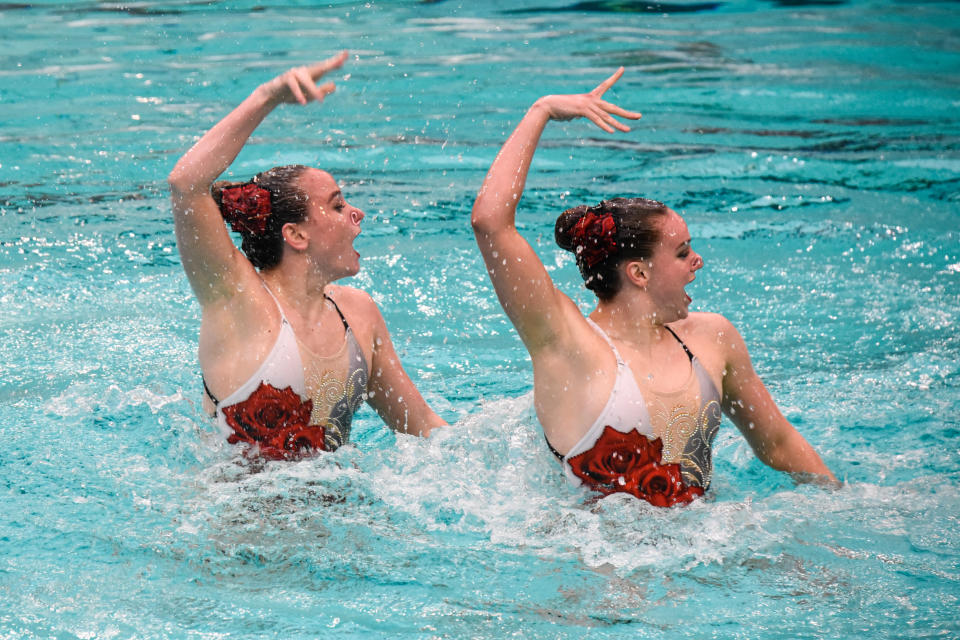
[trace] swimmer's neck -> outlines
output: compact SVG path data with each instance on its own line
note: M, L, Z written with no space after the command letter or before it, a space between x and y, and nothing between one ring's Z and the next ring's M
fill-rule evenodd
M284 265L261 271L260 276L270 290L281 302L283 306L298 313L301 317L306 318L318 317L323 311L325 307L325 294L327 287L331 284L333 279L310 269L299 269Z
M664 338L664 324L658 313L647 301L641 300L628 301L617 295L614 299L606 301L600 300L589 316L610 338L628 343L637 347L647 347L657 343Z

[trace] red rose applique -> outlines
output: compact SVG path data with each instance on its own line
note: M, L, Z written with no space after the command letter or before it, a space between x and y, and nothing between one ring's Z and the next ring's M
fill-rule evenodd
M658 507L668 507L679 504L687 504L691 502L697 497L703 495L704 491L702 487L688 487L683 483L679 464L673 463L668 464L652 463L636 471L630 484L632 494Z
M675 463L662 463L662 441L658 438L652 440L635 430L625 433L606 425L600 437L591 449L568 459L572 472L589 487L605 495L616 492L627 492L658 507L667 507L679 504L686 504L704 493L702 487L688 487L683 483L679 465Z
M234 231L255 234L263 233L271 213L271 207L270 192L254 183L248 183L240 186L227 187L221 191L221 214Z
M579 261L585 266L590 268L601 262L617 250L616 233L617 235L616 223L612 215L608 213L597 215L593 210L589 211L576 222L571 232L572 236L576 239L575 246L575 253Z
M281 390L262 381L257 389L244 401L221 409L227 422L234 432L227 437L231 444L242 442L257 444L261 455L273 459L288 459L295 458L312 449L325 450L324 426L309 424L313 403L309 399L305 401L290 387Z

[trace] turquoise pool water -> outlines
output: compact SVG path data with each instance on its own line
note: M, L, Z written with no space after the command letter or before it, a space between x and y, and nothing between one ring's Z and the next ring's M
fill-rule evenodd
M269 1L0 4L0 435L0 638L370 638L736 638L957 637L960 633L960 472L960 21L956 2L751 1L646 3L610 1L283 3ZM757 367L785 412L847 485L836 493L794 484L759 463L728 421L720 428L712 496L685 509L658 511L618 495L590 504L563 480L532 415L530 366L482 271L467 220L473 196L506 133L539 94L588 90L619 64L628 71L610 97L646 115L629 135L610 137L582 123L552 125L538 154L521 210L522 230L536 245L558 284L588 308L573 262L551 243L553 216L570 204L636 193L664 200L685 214L706 265L691 290L696 308L726 313L746 337ZM279 110L260 128L232 170L240 177L279 163L304 162L329 169L366 213L357 282L380 302L406 366L434 407L456 426L426 441L392 435L368 408L358 414L354 445L311 460L252 467L218 437L202 413L195 351L199 314L178 262L164 178L183 150L258 83L287 68L343 49L354 53L334 96L321 108Z

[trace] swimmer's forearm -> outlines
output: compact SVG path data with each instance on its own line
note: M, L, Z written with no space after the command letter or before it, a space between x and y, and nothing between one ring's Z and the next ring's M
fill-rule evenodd
M253 132L278 103L275 96L268 92L265 84L259 87L229 114L206 133L176 164L168 179L171 188L182 194L208 191L211 185L233 162Z
M501 149L491 167L479 192L472 211L471 222L475 231L486 233L513 226L515 222L516 207L523 192L531 163L541 135L550 118L548 110L544 106L541 98L530 108Z
M317 86L317 81L328 72L341 67L347 59L347 52L343 51L337 55L309 66L293 68L261 85L236 108L202 137L181 159L174 168L168 180L172 189L181 194L206 193L211 185L232 163L252 133L261 122L278 104L285 103L305 104L312 101L321 102L336 89L332 81Z
M446 427L450 425L434 412L430 410L431 417L418 427L412 428L408 428L407 433L422 437L428 437L434 429Z
M773 447L761 457L764 462L773 468L790 474L798 482L807 482L839 486L839 482L814 449L802 436L791 427L793 432L782 442Z

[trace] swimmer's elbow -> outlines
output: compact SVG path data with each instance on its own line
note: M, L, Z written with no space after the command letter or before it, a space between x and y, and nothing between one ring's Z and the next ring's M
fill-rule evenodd
M512 226L513 218L505 211L503 207L495 203L488 201L482 202L483 195L480 195L472 210L471 215L471 225L475 233L478 237L486 235L491 235L503 230Z
M176 164L167 177L167 184L173 197L188 196L204 189L199 183L196 176L192 174L188 165L182 160Z
M186 196L192 193L196 190L196 186L195 181L191 180L184 172L175 167L167 177L167 184L171 194L174 197L179 197Z
M516 235L516 229L512 222L507 222L485 215L481 217L472 217L471 221L475 238L482 251L487 249L495 250L498 244L505 242L510 242L512 238Z
M495 226L489 216L479 213L475 208L471 216L471 225L475 235L480 236L491 233L495 230Z

